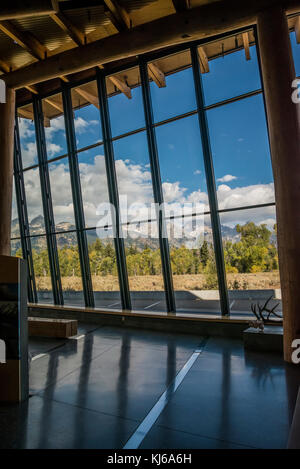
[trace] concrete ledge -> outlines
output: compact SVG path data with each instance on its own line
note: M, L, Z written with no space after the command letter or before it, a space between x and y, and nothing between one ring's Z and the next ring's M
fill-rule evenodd
M242 339L244 330L248 328L249 319L245 318L224 318L214 315L197 315L147 312L115 311L111 311L99 310L91 308L85 308L65 306L40 305L30 304L29 307L30 315L34 317L60 318L71 319L75 319L81 322L92 323L105 326L108 325L122 327L130 327L160 331L175 332L197 335L206 335L223 337L238 338Z
M283 353L283 328L280 326L265 326L263 333L257 329L251 327L247 329L243 332L243 336L244 344L245 349L253 351L270 352L276 352Z

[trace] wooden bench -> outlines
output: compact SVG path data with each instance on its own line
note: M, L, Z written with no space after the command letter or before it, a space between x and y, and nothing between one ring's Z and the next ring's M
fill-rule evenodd
M78 320L62 319L40 318L32 317L28 317L28 332L29 336L47 337L56 338L68 338L77 335Z

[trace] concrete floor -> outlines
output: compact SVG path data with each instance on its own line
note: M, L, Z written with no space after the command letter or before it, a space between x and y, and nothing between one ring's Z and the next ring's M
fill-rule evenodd
M81 325L77 339L62 341L36 339L29 344L32 358L30 369L30 400L20 405L0 406L0 448L122 448L151 410L178 373L190 359L194 351L202 344L202 351L176 391L172 393L169 402L142 442L140 448L285 448L300 381L299 368L287 364L276 354L245 353L241 340L210 338L203 344L203 337L140 330L88 325Z

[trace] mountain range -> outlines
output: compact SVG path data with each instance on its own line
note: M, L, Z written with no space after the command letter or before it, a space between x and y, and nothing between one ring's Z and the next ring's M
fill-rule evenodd
M57 242L58 248L62 248L65 246L72 246L77 245L76 226L68 222L61 222L56 225L57 237ZM32 248L38 250L42 250L46 248L46 242L45 237L42 236L45 232L44 218L40 215L32 219L29 225L31 237ZM133 239L130 235L124 240L127 247L134 245L142 250L146 245L152 249L158 249L158 240L155 238L150 238L146 237L140 232L129 231L135 235ZM223 240L238 241L239 237L235 229L221 224L221 229ZM178 248L183 245L195 247L191 245L191 240L185 237L179 239L172 236L170 236L170 246ZM94 243L98 238L97 233L95 229L90 229L86 231L88 244ZM204 226L203 228L204 239L208 242L212 242L212 230L210 226ZM12 222L12 238L19 237L19 226L18 219L14 219ZM104 244L112 240L107 237L111 234L111 230L102 230L107 239L100 239ZM16 251L20 246L20 242L14 241Z

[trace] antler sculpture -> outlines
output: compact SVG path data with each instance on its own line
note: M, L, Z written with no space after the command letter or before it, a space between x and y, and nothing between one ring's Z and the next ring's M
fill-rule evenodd
M269 302L273 299L272 295L271 297L267 299L267 300L262 307L259 302L256 304L252 303L251 305L251 309L253 313L259 322L262 321L264 325L265 324L270 321L272 321L272 319L270 319L270 316L273 315L278 318L282 319L282 316L278 315L275 311L275 309L279 306L278 302L272 309L268 308L268 306ZM267 313L267 316L264 315L264 312Z

